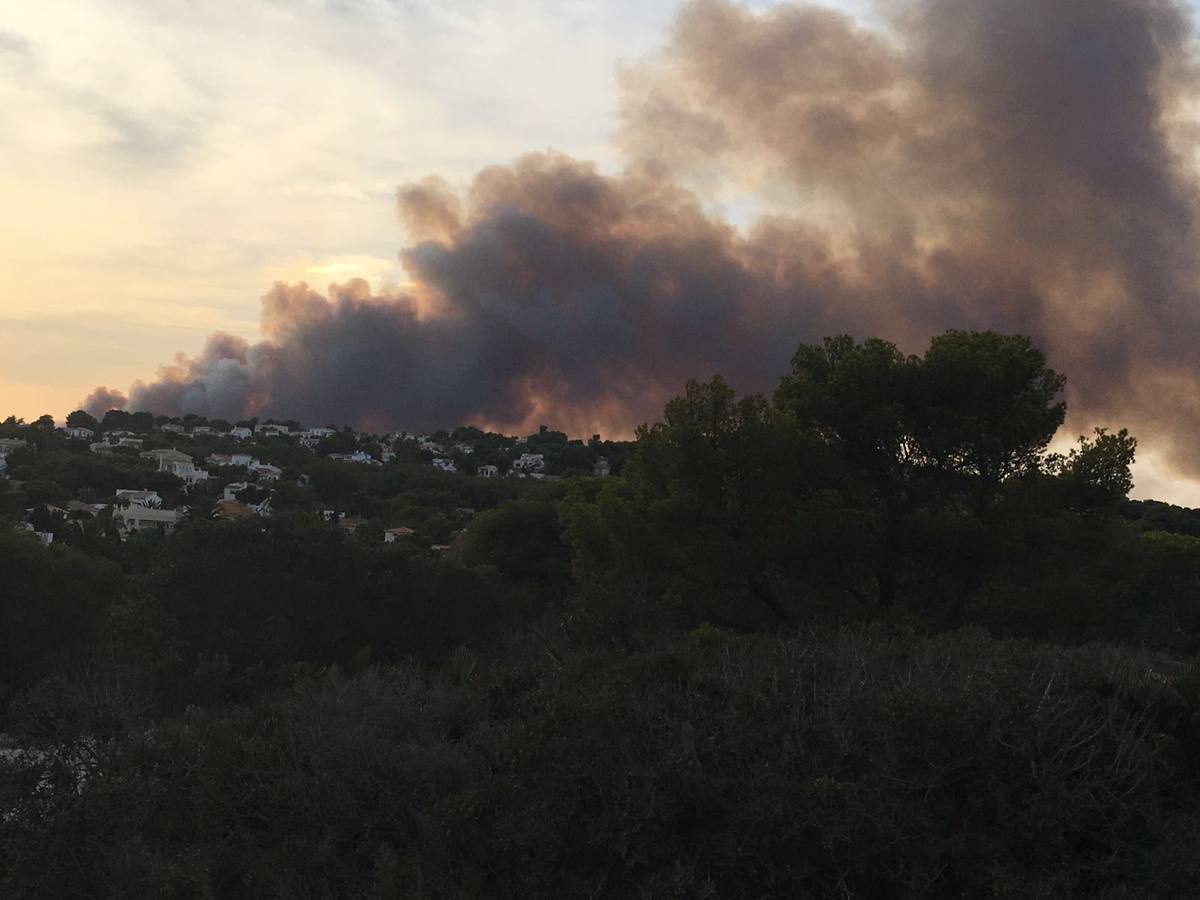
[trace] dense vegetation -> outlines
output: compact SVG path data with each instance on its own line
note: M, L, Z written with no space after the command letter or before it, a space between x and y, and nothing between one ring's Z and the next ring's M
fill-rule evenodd
M0 895L7 897L349 898L486 897L1188 897L1200 875L1200 672L1200 512L1127 500L1136 441L1124 431L1097 431L1063 455L1047 451L1064 418L1063 380L1025 338L950 331L915 358L882 341L839 338L800 348L773 397L738 396L719 378L689 384L630 448L604 445L621 477L588 477L595 448L544 430L529 443L558 447L561 480L490 479L433 471L411 448L383 466L356 466L326 458L351 447L348 431L315 453L269 438L254 451L284 469L270 518L213 521L202 502L171 537L137 534L122 542L100 521L37 524L60 529L50 547L12 526L43 505L109 496L138 465L136 454L99 457L64 441L47 421L2 426L38 449L12 453L0 487L0 640ZM353 534L317 514L328 506L368 518ZM411 524L412 540L383 544L382 528ZM154 438L153 416L118 423ZM354 435L356 448L388 439Z

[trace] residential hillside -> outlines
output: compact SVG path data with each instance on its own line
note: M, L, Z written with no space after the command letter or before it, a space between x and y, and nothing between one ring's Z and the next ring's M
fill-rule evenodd
M136 532L173 533L182 522L270 517L278 513L307 514L374 541L393 541L399 536L420 547L445 546L461 535L470 515L522 496L562 497L563 489L550 486L564 479L618 475L634 444L593 437L585 443L544 427L528 436L505 436L466 426L430 434L361 434L348 427L300 426L298 422L251 421L231 423L192 416L176 419L112 410L98 421L82 411L73 412L61 428L46 417L30 425L11 417L0 425L0 478L0 515L37 534L43 541L82 545L108 539L126 540Z
M1192 898L1200 881L1200 552L1199 511L1128 501L1137 441L1118 424L1081 437L1066 454L1047 449L1064 421L1063 379L1025 337L948 331L915 357L883 341L839 338L801 347L771 396L738 395L719 376L689 383L632 442L575 441L548 429L517 438L475 430L382 436L292 422L173 420L125 412L0 424L0 897L375 898L1073 898Z

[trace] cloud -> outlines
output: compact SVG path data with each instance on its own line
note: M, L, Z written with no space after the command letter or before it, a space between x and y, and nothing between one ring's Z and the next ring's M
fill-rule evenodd
M101 386L92 391L86 398L79 403L79 408L98 418L102 418L104 414L113 409L124 409L128 401L126 396L120 390L111 390L107 387Z
M464 193L437 179L416 180L399 191L400 215L412 241L400 254L413 282L403 295L372 296L364 283L350 282L323 298L305 287L277 286L264 302L263 341L237 351L211 348L132 391L131 402L169 411L265 412L419 428L471 419L516 427L546 420L586 433L600 426L627 428L650 415L689 377L719 370L745 388L770 388L797 343L839 331L887 336L913 349L948 326L1030 333L1068 376L1076 422L1131 425L1175 465L1199 475L1200 393L1197 389L1196 194L1189 135L1175 124L1196 86L1191 24L1184 7L1167 0L1097 0L1085 6L1030 0L896 0L885 26L871 27L833 9L785 4L760 12L723 0L696 0L683 7L663 48L623 71L619 136L628 166L615 176L560 153L535 154L482 170ZM772 212L741 231L704 210L707 199L729 189L755 195Z

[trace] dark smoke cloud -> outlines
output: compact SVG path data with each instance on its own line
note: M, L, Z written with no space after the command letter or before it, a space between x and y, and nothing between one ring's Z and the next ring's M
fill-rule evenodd
M887 32L865 30L843 15L814 7L784 6L761 16L720 0L702 0L685 9L663 54L625 72L622 143L636 157L658 159L683 177L698 172L708 180L733 171L743 185L784 185L793 216L830 222L836 268L858 288L839 301L838 318L852 331L883 334L914 347L943 327L988 327L1031 334L1070 377L1075 419L1112 419L1133 425L1188 467L1198 423L1195 185L1192 137L1178 124L1197 88L1191 22L1181 5L1160 0L1095 0L1086 4L1052 0L926 0L892 3Z
M123 409L127 404L128 400L124 393L118 390L112 390L101 385L79 403L79 407L98 419L103 417L108 411L115 409Z
M1196 191L1186 107L1197 87L1191 23L1182 5L1166 0L897 0L885 7L886 26L870 29L833 10L788 4L760 14L724 0L697 0L684 6L662 52L623 71L621 142L630 166L615 177L558 154L535 155L481 172L462 196L436 177L400 188L399 214L414 242L401 254L414 281L411 296L372 296L362 281L332 287L328 297L280 284L264 299L263 340L253 345L218 334L196 359L179 358L153 383L134 386L131 406L168 412L199 411L231 417L256 413L414 429L471 420L511 428L546 420L579 432L628 427L655 412L687 377L720 370L743 388L770 388L797 343L839 331L886 336L913 350L946 327L994 328L1031 334L1070 377L1075 422L1129 424L1195 475L1200 393L1197 389ZM774 213L742 232L704 211L702 197L756 194Z

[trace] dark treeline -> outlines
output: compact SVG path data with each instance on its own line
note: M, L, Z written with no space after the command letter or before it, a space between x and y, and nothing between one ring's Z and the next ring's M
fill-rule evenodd
M277 462L304 471L303 486L279 484L275 516L225 521L190 515L170 537L138 534L123 543L91 524L48 546L8 525L0 529L0 889L2 897L334 898L641 897L1188 897L1200 876L1200 671L1200 512L1128 500L1136 441L1123 430L1097 430L1064 455L1046 449L1064 421L1063 380L1025 338L949 331L916 358L882 341L839 338L800 348L774 396L738 396L719 378L691 383L639 437L619 476L490 481L391 464L367 470L297 455ZM14 459L21 486L0 480L0 512L125 463L52 450ZM420 517L429 539L385 544L366 529L352 535L309 511L306 496L384 516L401 509ZM449 525L457 514L470 520L447 553L427 549Z

